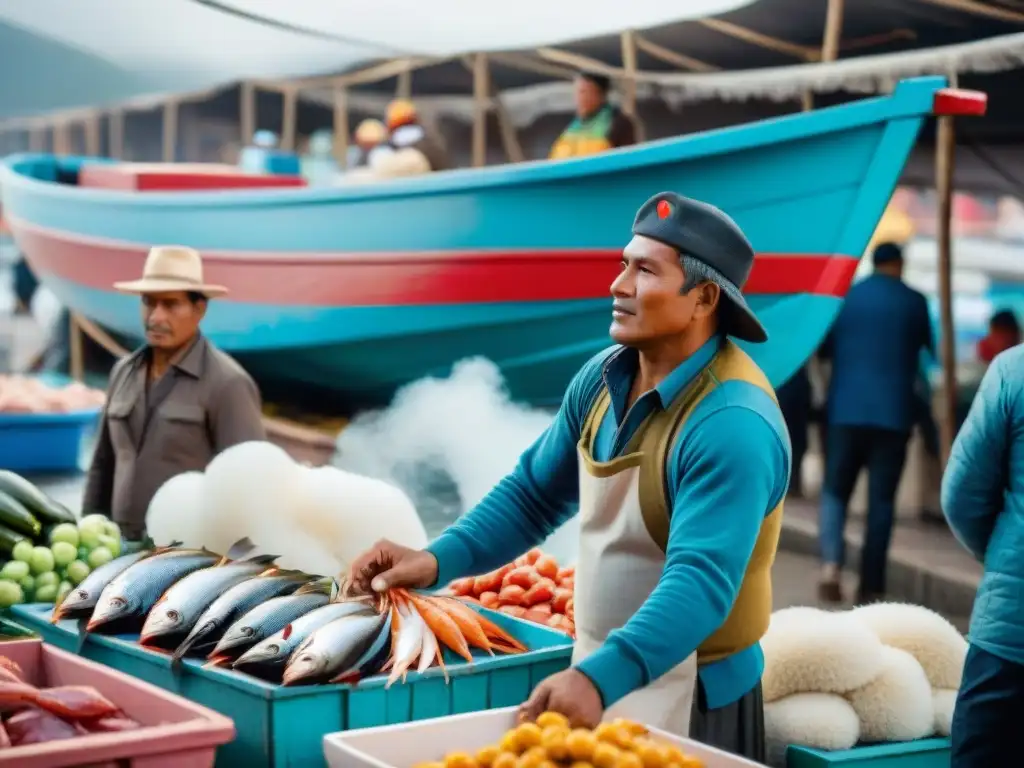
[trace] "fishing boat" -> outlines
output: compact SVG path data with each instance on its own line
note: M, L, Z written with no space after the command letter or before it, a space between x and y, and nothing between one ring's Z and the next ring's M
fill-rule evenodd
M825 109L694 135L657 141L585 158L457 170L368 185L307 188L182 191L128 191L86 188L78 183L83 168L106 160L34 154L11 157L0 168L5 219L39 278L72 310L128 340L141 340L137 299L114 293L112 283L138 275L152 244L183 243L203 251L208 280L231 287L230 297L212 304L204 328L210 339L237 358L264 385L316 387L353 408L385 403L399 386L423 376L442 375L459 359L481 355L499 365L513 398L539 405L557 405L568 381L583 362L609 344L610 286L636 210L652 194L669 189L717 205L736 219L759 253L745 291L769 334L769 342L747 348L778 386L814 352L832 321L925 120L933 114L983 114L985 95L949 89L941 76L902 80L891 94Z

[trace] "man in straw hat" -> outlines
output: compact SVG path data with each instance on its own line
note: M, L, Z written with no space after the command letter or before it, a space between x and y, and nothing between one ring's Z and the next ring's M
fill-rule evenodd
M201 255L190 247L158 246L149 251L142 279L113 285L120 292L140 295L147 344L115 364L110 377L108 395L83 501L84 510L111 515L130 544L144 539L146 512L154 495L167 479L186 471L202 471L217 453L240 442L265 439L259 391L250 377L233 359L213 346L198 330L210 299L227 294L225 287L204 283Z
M616 344L588 361L568 386L559 414L543 435L522 455L515 470L425 549L418 552L384 540L355 560L347 577L357 591L443 586L455 578L486 573L524 554L578 513L580 526L574 597L576 638L572 667L540 681L519 714L530 721L547 709L562 713L575 726L594 727L604 716L625 717L764 762L761 641L772 610L770 571L778 541L791 460L787 430L770 383L760 369L729 337L756 343L768 336L740 292L755 261L753 249L735 223L719 209L672 193L660 193L641 206L623 254L621 272L611 285L611 335Z

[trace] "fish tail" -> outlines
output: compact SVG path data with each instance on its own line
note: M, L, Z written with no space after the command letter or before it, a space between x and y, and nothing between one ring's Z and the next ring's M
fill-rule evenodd
M235 542L222 557L218 565L222 565L230 561L244 559L256 549L256 545L247 537L243 538Z

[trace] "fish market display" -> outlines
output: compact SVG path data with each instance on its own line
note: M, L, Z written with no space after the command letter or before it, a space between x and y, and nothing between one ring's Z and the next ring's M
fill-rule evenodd
M87 626L89 631L118 620L146 617L152 608L166 591L178 581L193 572L250 554L255 546L247 539L242 539L234 545L224 557L204 550L175 549L148 557L131 566L114 578L102 591Z
M70 685L47 688L38 688L28 683L18 665L5 657L0 656L0 712L4 713L0 725L0 750L99 733L130 730L142 727L139 723L126 716L117 705L89 686Z
M16 375L0 375L0 414L46 414L75 412L99 408L105 401L105 395L103 391L90 388L76 382L61 387L51 386L36 378Z
M657 739L642 725L622 718L603 723L592 729L572 728L563 714L548 711L539 715L535 723L523 723L510 730L496 743L482 748L474 754L466 752L451 752L439 761L417 763L414 768L503 768L578 766L598 766L612 768L704 768L705 762L696 756L686 754L677 746Z
M102 515L91 515L79 520L65 507L41 491L32 483L13 472L0 469L0 609L21 603L35 602L46 603L61 602L66 594L90 575L91 571L101 567L118 557L121 550L121 534L117 525Z
M458 597L477 602L486 607L559 630L575 637L573 597L575 573L574 566L560 567L555 559L542 553L540 549L533 549L515 561L487 574L456 580L449 585L449 590Z

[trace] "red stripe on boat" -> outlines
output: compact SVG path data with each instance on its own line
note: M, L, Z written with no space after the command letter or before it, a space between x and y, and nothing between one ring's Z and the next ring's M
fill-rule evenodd
M539 249L477 252L343 253L330 254L203 251L205 280L230 287L229 300L252 303L312 306L363 306L571 300L608 297L610 284L619 271L621 252L617 249ZM141 275L147 246L77 236L8 220L35 271L95 289L111 291L114 281L131 280ZM743 290L748 295L781 295L805 293L842 297L846 294L859 260L839 255L761 253Z

